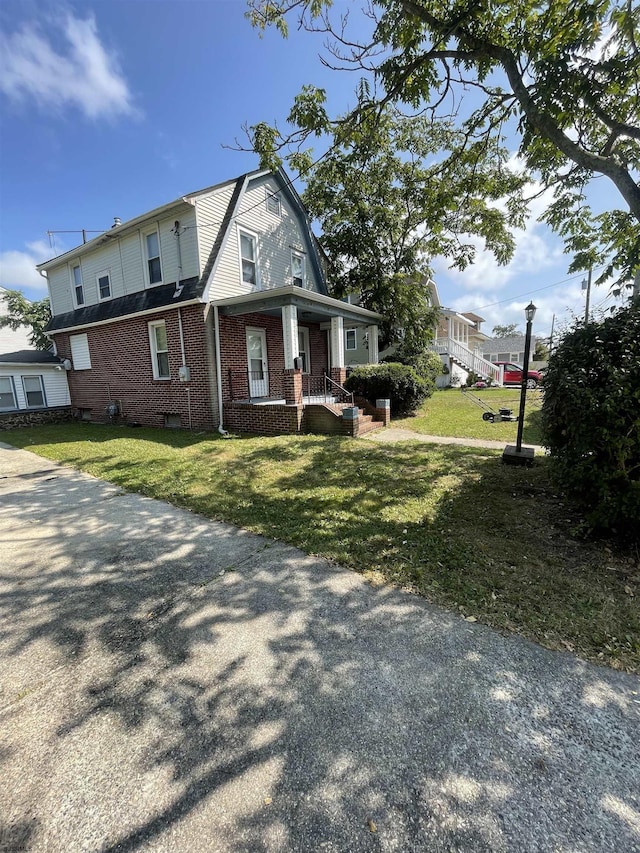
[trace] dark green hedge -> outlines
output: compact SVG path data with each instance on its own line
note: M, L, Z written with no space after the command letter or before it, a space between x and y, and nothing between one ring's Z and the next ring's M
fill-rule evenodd
M567 334L550 358L544 382L544 401L542 409L542 427L545 444L550 448L556 477L563 488L582 507L589 525L595 529L608 530L640 536L640 304L623 309L604 321L581 324Z
M434 386L423 379L409 366L396 363L385 363L376 365L366 365L354 368L345 383L346 389L374 403L376 399L391 399L391 415L406 415L414 413L433 391Z

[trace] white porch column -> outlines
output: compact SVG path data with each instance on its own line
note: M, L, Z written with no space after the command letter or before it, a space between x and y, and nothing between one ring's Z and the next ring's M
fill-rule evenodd
M332 368L344 368L345 364L344 349L344 338L343 317L331 317L331 330L330 334L331 348L331 364Z
M296 305L284 305L282 309L283 342L284 350L284 364L285 370L290 370L294 368L294 359L299 356L299 348L297 310Z
M378 334L378 325L371 325L367 327L368 341L368 362L371 364L377 364L379 359Z
M453 322L451 317L448 317L448 335L449 339L453 339Z

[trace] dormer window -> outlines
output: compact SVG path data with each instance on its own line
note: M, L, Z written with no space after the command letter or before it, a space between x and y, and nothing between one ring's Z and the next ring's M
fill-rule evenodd
M147 265L148 279L149 284L157 284L162 282L162 275L159 238L157 229L145 235L145 244Z

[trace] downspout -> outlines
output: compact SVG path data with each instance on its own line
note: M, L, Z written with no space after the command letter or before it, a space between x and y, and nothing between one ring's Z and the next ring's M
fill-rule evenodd
M176 285L176 293L180 292L180 283L183 275L180 236L180 223L177 219L174 224L174 234L176 238L177 258L178 263ZM178 315L180 340L182 360L182 366L186 368L186 358L181 310L182 308L178 308ZM191 397L189 384L187 384L185 390L186 390L188 414L189 425L189 429L192 430L192 416Z
M182 320L181 309L179 306L178 311L179 334L182 359L182 365L186 368L186 359L183 328ZM187 383L186 389L188 413L189 425L189 429L192 430L192 414L191 403L190 388Z
M218 306L214 304L214 327L215 349L216 372L218 396L219 421L218 432L224 436L229 435L223 426L223 412L222 389L221 358L219 324L219 317Z

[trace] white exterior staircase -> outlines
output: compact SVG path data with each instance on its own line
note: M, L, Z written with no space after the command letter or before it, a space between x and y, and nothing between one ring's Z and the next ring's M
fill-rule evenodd
M432 349L440 355L449 355L459 366L468 371L472 371L485 379L491 378L493 383L497 385L502 384L501 369L469 349L459 341L448 337L435 339Z

